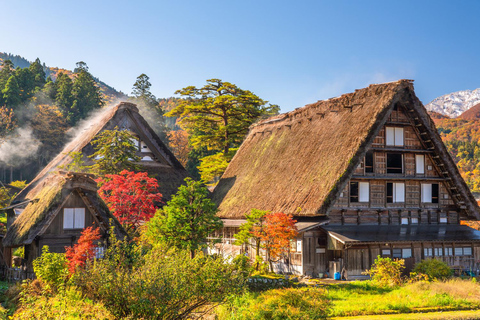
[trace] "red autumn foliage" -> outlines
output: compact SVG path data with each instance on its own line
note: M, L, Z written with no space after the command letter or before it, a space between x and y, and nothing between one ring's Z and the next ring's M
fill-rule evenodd
M298 233L295 225L296 221L291 216L284 213L269 213L263 218L265 219L261 228L254 229L252 233L260 238L263 243L264 248L266 249L269 255L269 260L276 260L281 257L281 254L287 252L290 245L290 240L296 237Z
M98 228L94 229L92 225L91 227L85 228L82 233L76 244L72 247L66 247L66 252L65 254L68 261L69 269L70 274L74 274L78 267L83 267L87 260L91 259L95 256L94 250L97 246L93 243L100 238L100 233Z
M157 193L158 185L157 180L149 177L146 172L140 172L136 173L124 169L120 174L111 174L96 180L101 186L98 192L109 208L112 213L127 230L136 230L143 222L147 222L155 213L158 208L154 205L161 202L162 195Z

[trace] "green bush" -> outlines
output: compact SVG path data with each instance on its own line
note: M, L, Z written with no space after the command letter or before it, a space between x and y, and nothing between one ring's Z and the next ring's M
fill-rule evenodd
M85 269L76 274L74 281L91 300L102 302L114 316L118 318L153 319L175 319L186 318L193 313L200 315L204 310L206 306L212 306L223 301L226 296L240 292L244 289L245 278L242 272L238 272L234 265L228 263L222 258L205 257L199 251L192 260L189 251L185 250L172 249L156 246L147 253L140 255L142 248L138 247L128 250L135 251L136 259L131 259L131 253L123 250L129 246L117 244L108 248L104 259L96 260L88 263Z
M65 319L114 319L113 315L100 303L95 303L90 300L85 298L79 290L73 287L69 288L63 292L52 296L42 295L37 291L42 288L38 281L24 284L24 297L21 301L20 306L14 314L13 319Z
M235 257L232 261L238 271L242 272L246 277L250 275L253 271L253 267L251 266L249 257L246 256L242 254L240 254Z
M402 284L402 279L401 274L405 267L403 259L397 260L393 260L389 258L383 258L380 256L378 256L370 270L366 271L365 274L370 275L372 280L380 286L396 286Z
M247 293L242 296L231 297L228 303L217 308L216 312L219 319L224 320L230 320L243 319L247 320L274 319L302 319L306 320L317 319L326 319L328 311L330 307L330 302L326 299L324 289L316 288L288 288L286 289L276 289L267 291L260 294L251 293Z
M33 261L33 268L37 278L43 281L49 290L50 289L57 291L61 285L63 285L68 276L67 260L64 254L56 253L51 253L48 246L44 246L42 250L42 255Z
M429 281L438 280L442 280L452 277L453 271L445 262L435 259L428 259L420 262L416 264L413 271L414 275L418 275L419 274L427 276Z

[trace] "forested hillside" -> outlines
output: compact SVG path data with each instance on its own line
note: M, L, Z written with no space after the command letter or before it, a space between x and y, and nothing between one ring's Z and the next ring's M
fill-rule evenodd
M431 115L444 142L451 154L467 184L471 188L472 192L480 193L480 119L470 116L477 113L475 110L467 110L464 116L460 116L452 119L444 116Z
M9 54L0 53L0 181L7 182L18 180L31 180L54 156L60 152L66 142L72 138L70 129L74 128L81 120L86 118L95 110L120 100L133 99L107 85L92 75L84 62L77 62L76 67L73 71L65 69L48 67L38 59L32 63L21 57ZM153 112L149 117L156 118L157 111ZM157 117L162 119L162 111Z

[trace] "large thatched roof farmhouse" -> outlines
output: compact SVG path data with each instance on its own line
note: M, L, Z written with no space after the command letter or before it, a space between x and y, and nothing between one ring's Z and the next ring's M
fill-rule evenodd
M479 268L477 261L480 257L480 232L460 224L461 220L480 218L480 209L461 176L424 107L415 95L412 81L402 80L395 82L375 85L335 98L311 104L291 112L270 118L252 126L246 139L231 162L214 191L213 197L219 206L219 214L225 221L226 240L235 232L245 215L253 208L291 214L298 218L301 235L295 244L288 265L295 272L317 276L329 270L330 275L345 268L348 278L358 276L371 265L378 255L405 259L408 267L422 259L433 257L441 258L452 266L460 268Z

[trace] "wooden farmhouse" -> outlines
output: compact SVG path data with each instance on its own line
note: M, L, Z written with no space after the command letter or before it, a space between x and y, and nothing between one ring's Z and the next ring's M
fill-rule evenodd
M227 254L237 254L240 248L232 245L233 237L245 216L253 208L295 215L300 236L292 243L290 257L276 266L280 270L313 276L343 271L344 276L350 279L362 276L362 272L369 268L378 256L404 259L408 270L419 260L433 258L441 259L454 268L477 271L480 267L480 232L461 224L461 220L477 220L480 216L479 208L439 135L425 108L415 94L412 81L402 80L395 82L375 85L335 98L311 104L291 112L270 118L252 126L250 132L225 172L212 196L219 206L219 215L224 221L222 251Z
M93 160L88 157L95 152L91 142L97 134L105 130L111 130L117 128L121 130L128 130L135 135L138 149L137 155L142 159L139 163L140 171L146 172L158 180L159 190L165 203L174 194L187 176L187 172L184 168L140 114L135 104L123 102L114 107L105 109L98 115L79 130L76 137L66 145L62 152L58 155L16 196L8 210L7 232L3 244L7 247L25 246L25 257L30 267L32 261L40 254L43 245L49 245L52 252L64 252L64 246L69 246L77 240L83 228L96 223L107 231L108 220L111 216L106 206L96 195L97 186L90 175L69 173L58 176L59 171L67 167L73 160L70 154L74 152L81 152L86 165L93 165Z
M159 190L163 197L164 202L168 201L173 193L174 194L187 176L187 172L173 154L162 141L140 114L138 109L134 103L122 102L111 108L106 108L96 117L81 128L74 139L66 145L62 152L53 159L32 181L15 199L16 202L24 200L26 194L53 171L64 168L72 162L73 158L69 155L73 152L82 152L85 164L89 165L93 164L93 160L87 157L95 152L91 142L95 136L104 130L112 130L116 128L123 130L127 130L134 134L137 138L135 142L138 148L137 154L142 159L138 164L141 172L148 172L149 176L154 177L158 180Z
M110 227L113 225L117 238L122 239L126 236L126 232L110 212L106 205L97 193L97 185L91 174L67 172L60 172L49 176L29 191L23 202L15 204L7 208L7 232L3 240L3 246L7 248L14 248L24 246L25 259L27 268L31 269L33 260L41 255L43 246L49 246L50 252L65 253L65 246L72 246L79 238L84 228L93 226L100 229L102 237L101 243L106 243ZM6 258L7 264L11 260Z

